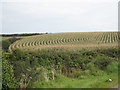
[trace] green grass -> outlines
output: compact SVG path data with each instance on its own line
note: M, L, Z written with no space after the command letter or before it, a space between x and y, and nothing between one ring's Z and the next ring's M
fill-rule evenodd
M11 38L15 38L13 37L0 37L0 41L3 41ZM28 36L20 36L18 37L14 37L17 38L26 38Z
M11 38L13 37L0 37L0 41L3 41Z
M57 77L57 80L50 81L46 82L43 82L39 81L39 79L31 85L33 86L31 87L38 88L110 88L116 86L118 83L118 75L114 73L115 74L100 76L88 76L84 79L75 79L66 77L61 75L61 77L60 75L58 79ZM109 79L110 78L114 81L110 82L105 81Z

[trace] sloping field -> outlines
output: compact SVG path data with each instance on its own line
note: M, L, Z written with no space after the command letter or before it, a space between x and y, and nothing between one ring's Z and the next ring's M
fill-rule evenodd
M105 47L105 46L109 47L114 46L118 46L118 41L120 40L119 33L117 32L73 32L71 33L55 33L43 35L37 35L22 39L15 42L11 45L10 45L9 49L12 50L17 48L22 49L37 50L42 48L53 47L63 47L76 48L80 47L78 48L91 47Z

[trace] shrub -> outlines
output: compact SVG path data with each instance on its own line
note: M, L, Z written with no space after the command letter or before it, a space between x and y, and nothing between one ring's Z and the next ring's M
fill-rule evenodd
M118 72L118 62L115 62L115 61L111 63L107 66L107 71L111 73L116 72Z
M2 84L3 88L16 88L17 86L17 81L14 75L13 67L8 61L8 60L3 59L2 62Z
M10 39L2 41L2 49L6 51L8 51L10 45L17 40L19 40L19 38L10 38Z
M110 57L102 56L98 56L94 61L95 66L102 70L105 70L108 64L110 64L112 61Z

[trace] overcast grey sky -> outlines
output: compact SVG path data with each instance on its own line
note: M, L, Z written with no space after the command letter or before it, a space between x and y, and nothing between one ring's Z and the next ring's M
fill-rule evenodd
M34 32L81 32L100 31L114 31L118 30L118 1L120 0L2 0L0 4L0 11L3 11L2 12L2 17L1 19L1 14L0 16L2 26L0 24L0 29L2 29L2 33L15 33Z

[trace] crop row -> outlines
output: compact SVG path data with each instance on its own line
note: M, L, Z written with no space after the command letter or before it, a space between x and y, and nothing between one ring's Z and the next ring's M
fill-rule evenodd
M117 32L82 32L78 33L58 33L54 34L40 35L32 36L28 38L22 39L17 41L10 46L10 49L19 48L27 47L40 46L38 47L49 45L61 45L76 44L82 45L83 43L84 45L88 44L86 45L91 44L101 44L116 43L120 40L119 33Z

